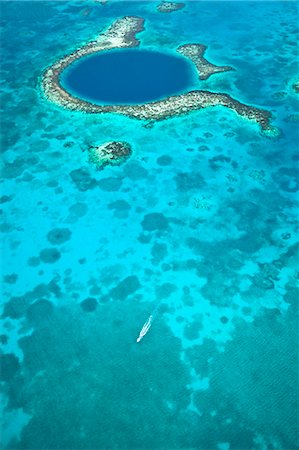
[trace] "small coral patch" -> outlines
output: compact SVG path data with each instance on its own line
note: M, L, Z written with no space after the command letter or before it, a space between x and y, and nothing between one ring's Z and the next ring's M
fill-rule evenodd
M71 235L71 231L67 228L55 228L51 230L50 230L47 236L48 241L54 245L59 245L64 243L70 239Z
M181 9L184 8L185 4L183 3L179 3L166 1L162 1L157 7L158 11L164 13L168 13L176 11Z
M98 169L102 169L107 165L116 165L120 164L126 160L130 156L132 152L131 147L127 142L119 142L114 141L110 142L106 142L100 146L90 147L88 150L89 162L93 163Z
M81 308L86 312L91 312L95 311L98 305L98 301L94 298L92 297L88 297L80 303Z

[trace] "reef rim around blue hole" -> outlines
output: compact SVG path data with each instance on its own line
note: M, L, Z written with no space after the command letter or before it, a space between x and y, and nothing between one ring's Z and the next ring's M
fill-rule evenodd
M173 95L182 93L194 88L196 81L196 74L192 63L185 59L178 56L151 50L137 49L121 49L103 52L99 52L80 58L65 69L60 76L60 82L63 88L76 97L94 104L104 105L125 104L141 104L163 99Z

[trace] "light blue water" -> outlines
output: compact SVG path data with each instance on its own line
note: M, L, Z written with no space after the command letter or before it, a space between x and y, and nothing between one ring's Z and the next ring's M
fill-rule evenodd
M298 170L298 96L292 87L297 67L297 5L293 2L187 2L185 9L169 14L158 13L155 2L56 2L1 2L2 110L1 134L3 158L1 203L3 326L2 337L2 441L5 449L297 449L298 387L297 381L298 353ZM271 140L261 134L258 126L219 106L146 126L144 122L114 115L91 115L65 111L48 102L39 93L39 79L44 68L98 35L118 17L137 15L145 18L145 29L139 36L142 46L152 51L171 52L184 43L198 42L208 46L206 57L215 64L234 66L235 71L215 75L197 85L202 89L227 93L245 103L270 110L281 135ZM125 164L98 171L88 161L87 147L112 140L129 141L134 152ZM148 333L138 345L135 341L143 324L159 304L159 310Z
M137 50L130 49L99 53L81 59L69 66L61 75L62 86L77 97L88 100L96 104L133 104L144 103L164 98L190 90L193 86L196 76L196 69L184 58L155 51Z

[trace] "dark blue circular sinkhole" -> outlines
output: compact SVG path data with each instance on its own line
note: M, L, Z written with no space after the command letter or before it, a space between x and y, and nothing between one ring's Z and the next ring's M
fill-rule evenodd
M193 66L187 59L155 51L132 49L127 50L115 50L107 52L99 52L79 59L62 72L60 80L63 87L69 92L79 98L97 104L129 104L146 103L184 92L194 85L194 75Z

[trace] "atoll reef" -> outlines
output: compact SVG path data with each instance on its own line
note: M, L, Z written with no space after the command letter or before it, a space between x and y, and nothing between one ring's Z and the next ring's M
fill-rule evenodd
M217 66L207 61L203 56L207 48L207 46L199 44L187 44L181 46L177 48L177 52L178 52L191 60L194 64L198 72L199 78L200 80L204 80L208 79L211 75L228 71L235 70L229 66Z
M143 30L143 24L144 20L141 18L127 16L114 22L105 33L99 35L97 39L88 43L75 51L59 60L47 69L42 76L42 88L47 98L51 101L68 109L75 110L79 110L89 112L107 112L101 110L97 111L96 106L82 100L77 99L63 89L60 83L59 77L62 71L72 63L82 57L101 51L119 48L127 48L139 46L139 41L136 40L135 35L139 32Z
M298 382L299 266L298 262L299 128L296 6L295 2L203 1L169 0L186 3L185 8L167 15L156 10L160 2L105 0L68 1L1 1L0 6L3 37L1 44L3 90L1 100L2 191L0 195L2 255L2 295L0 343L1 419L1 450L298 450L299 389ZM164 71L150 53L172 58L187 71ZM150 316L154 318L148 333L137 343L139 333ZM139 87L149 97L136 100ZM154 95L152 87L161 86L161 95ZM88 69L86 78L79 73L80 67ZM274 138L274 125L278 126L281 134ZM147 83L139 76L148 70ZM227 64L235 69L220 72ZM73 82L78 69L78 88ZM107 72L106 82L98 73ZM177 89L174 81L184 81ZM123 91L128 99L119 100Z
M204 90L195 90L178 95L174 95L162 100L138 105L97 105L75 97L65 90L60 83L60 73L73 62L86 55L110 49L134 47L139 46L139 42L135 37L137 33L143 30L144 19L138 17L128 16L117 20L103 33L95 40L87 44L70 54L64 57L45 70L41 83L43 91L47 99L69 110L76 110L89 113L115 113L142 120L159 121L174 116L183 115L189 112L212 106L224 106L234 111L240 116L257 123L269 137L273 134L273 128L270 124L271 112L243 104L226 93L215 93ZM188 58L194 63L201 79L205 79L215 73L233 70L230 66L216 66L208 62L203 56L206 47L199 44L186 44L177 49L179 53Z
M125 161L131 154L131 147L128 143L124 142L119 142L114 141L110 142L107 142L101 145L102 146L89 147L88 151L89 161L97 167L95 168L101 169L107 165L118 165Z
M164 13L169 13L174 12L181 9L185 7L185 4L183 3L179 3L164 1L162 1L157 7L158 11Z

